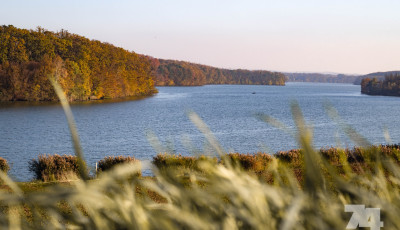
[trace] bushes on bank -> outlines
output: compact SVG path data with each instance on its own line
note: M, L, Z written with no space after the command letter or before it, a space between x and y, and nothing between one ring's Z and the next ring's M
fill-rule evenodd
M177 155L161 154L156 155L158 156L153 157L152 163L160 170L163 170L169 168L176 168L174 169L182 168L198 170L199 168L199 163L203 161L205 161L213 163L217 163L217 158L213 158L202 155L197 157L193 156L182 156L181 154Z
M249 154L233 153L229 153L224 156L222 160L219 160L215 157L210 157L202 155L197 157L195 156L185 156L179 155L159 154L153 158L152 162L157 168L161 170L169 168L183 168L190 169L199 170L199 163L206 161L215 164L219 163L222 164L226 164L228 160L233 166L238 166L243 168L244 170L258 172L264 170L268 164L272 159L271 155L265 153Z
M211 159L216 163L227 165L226 164L228 160L231 165L240 167L245 171L252 172L258 175L262 175L268 171L268 167L274 158L280 162L290 167L293 171L297 179L302 180L304 171L304 152L300 149L293 149L288 151L280 151L272 155L265 153L248 154L234 153L228 153L218 161L216 158L207 158L203 156L200 157L176 155L160 154L153 158L153 163L158 169L165 170L168 168L183 168L199 171L198 163L202 160ZM344 149L331 147L329 148L322 148L316 152L331 165L336 168L339 172L343 172L343 166L348 165L354 173L360 174L367 170L372 170L374 165L378 158L382 160L389 159L400 164L400 145L380 145L362 148L358 147L350 149Z
M259 153L254 154L250 154L232 153L226 154L226 159L229 159L231 164L235 166L239 166L245 170L246 171L251 171L257 173L259 173L265 170L270 162L272 161L272 156L268 154L259 152ZM225 161L224 163L222 159L222 162L224 165Z
M0 158L0 170L4 172L5 173L7 173L8 172L10 168L8 163L7 160L1 157Z
M331 147L332 148L321 148L319 151L322 157L323 157L331 163L336 164L340 164L339 156L343 155L346 159L348 163L354 163L375 162L378 157L384 159L390 159L400 163L400 145L380 145L376 146L372 146L364 148L360 147L356 147L352 149L343 149Z
M60 155L57 154L53 155L41 155L36 159L32 159L29 163L29 171L34 174L34 179L44 181L60 181L68 179L72 176L77 177L79 176L79 168L76 156L68 155ZM97 172L102 172L106 171L110 169L116 165L126 163L133 163L139 161L133 157L125 156L109 156L99 161L98 164Z
M220 161L216 157L200 156L188 156L164 154L159 154L153 157L152 164L161 171L171 168L178 169L187 169L201 171L198 163L206 161L215 164L226 164L227 159L231 165L241 167L243 170L259 174L267 170L269 165L274 158L280 162L286 164L296 170L296 174L302 173L304 163L302 150L297 149L286 151L280 151L274 154L260 153L253 154L231 153L226 154ZM333 166L339 167L340 171L345 161L350 165L354 172L363 172L362 166L365 169L370 167L378 158L383 159L390 159L397 163L400 163L400 145L380 145L366 148L357 147L350 149L343 149L331 147L329 148L321 148L318 153ZM77 160L76 156L66 155L40 155L38 159L34 159L29 162L29 171L33 172L35 179L44 181L63 180L72 175L79 175ZM140 161L131 156L108 156L99 161L97 167L97 173L101 173L110 169L117 165L125 163L134 163ZM4 172L8 172L10 168L7 161L0 157L0 169Z
M328 148L322 148L318 151L324 159L331 163L336 164L340 164L341 162L340 158L342 154L348 163L363 162L375 161L377 157L385 158L389 158L396 161L396 162L400 162L400 145L395 145L382 145L366 147L365 148L359 147L355 147L351 149L348 148L344 149L332 147ZM283 162L290 163L294 163L302 160L303 156L302 150L298 149L295 149L287 151L279 151L273 156Z
M275 157L276 158L283 162L290 163L298 162L302 160L303 157L300 149L291 149L293 150L285 151L280 151L278 152L274 155Z
M139 161L133 157L129 156L109 156L104 158L97 163L97 173L99 173L110 170L112 168L117 165L131 163L135 163ZM142 175L141 174L140 172L138 176Z
M79 171L78 164L76 156L68 155L60 155L57 154L53 155L41 155L36 159L32 159L29 163L29 170L33 173L36 180L48 181L61 180L65 180L73 176L79 176Z

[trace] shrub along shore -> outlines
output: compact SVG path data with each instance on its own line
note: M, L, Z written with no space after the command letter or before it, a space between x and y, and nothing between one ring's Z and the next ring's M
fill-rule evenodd
M195 156L185 156L178 154L159 154L152 158L152 165L161 172L170 169L177 169L201 171L199 165L203 162L207 162L215 165L219 164L226 165L227 160L232 165L237 166L243 170L268 180L267 172L274 159L290 167L299 181L303 181L304 167L304 159L303 150L299 149L294 149L287 151L280 151L273 154L264 153L260 152L252 154L234 153L228 153L220 157L214 157L201 155ZM376 160L390 159L397 163L400 163L400 145L380 145L363 148L359 147L342 149L333 147L327 148L321 148L318 152L328 163L339 170L339 172L343 172L343 165L348 164L353 172L359 174L373 169L373 165ZM36 159L29 160L29 170L34 176L34 180L46 182L53 181L64 181L72 177L79 177L79 169L76 156L54 154L56 155L41 155ZM93 175L93 178L102 173L111 169L116 165L127 163L135 163L140 161L132 156L108 156L96 163L96 171ZM0 157L0 170L7 173L11 167L5 159ZM136 175L141 176L141 171Z

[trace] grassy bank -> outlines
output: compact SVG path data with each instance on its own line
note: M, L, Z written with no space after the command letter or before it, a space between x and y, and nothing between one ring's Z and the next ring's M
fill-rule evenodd
M151 178L140 176L140 163L136 160L102 172L98 177L87 182L77 179L66 182L39 182L13 183L2 174L3 181L0 196L2 211L0 215L0 224L4 227L20 226L24 229L62 228L153 229L199 228L204 229L257 229L261 228L266 229L344 229L352 214L344 212L344 204L364 204L368 207L381 208L385 229L394 229L400 227L396 217L400 207L399 184L400 186L399 145L349 149L328 148L317 151L309 150L294 150L270 155L261 153L255 154L227 154L219 158L197 157L187 157L176 155L158 155L153 159L155 176Z
M291 168L299 181L303 181L304 171L304 150L297 149L286 151L281 151L271 154L261 152L252 154L234 153L228 153L218 157L213 157L201 155L195 156L189 156L165 154L159 154L153 158L152 163L153 167L162 172L174 169L200 171L200 164L204 162L217 165L226 165L226 161L235 166L240 167L243 171L260 176L265 175L269 168L273 165L274 161L284 164ZM353 173L361 174L372 170L377 159L386 160L390 160L396 163L400 161L400 145L380 145L361 148L344 149L331 147L318 150L317 153L333 167L343 173L345 162ZM36 159L29 160L29 171L33 174L33 178L37 181L49 182L50 181L64 181L72 176L78 178L80 175L78 162L76 156L54 154L56 155L41 155ZM116 165L139 162L134 156L108 156L96 163L96 172L93 172L91 178L95 178L100 174L111 169ZM0 158L0 163L1 169L6 173L9 169L8 162ZM142 172L138 172L139 177Z

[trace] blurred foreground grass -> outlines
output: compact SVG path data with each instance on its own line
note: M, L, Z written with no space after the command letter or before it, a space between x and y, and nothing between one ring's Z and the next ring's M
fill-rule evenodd
M166 167L161 169L153 167L154 178L140 178L140 162L135 162L119 166L102 173L94 180L87 180L83 155L79 148L79 142L74 144L77 149L77 156L81 165L80 178L67 183L43 184L19 184L12 181L4 173L0 172L3 188L0 192L0 227L12 229L230 229L345 229L353 213L344 212L345 204L360 204L368 207L381 209L381 218L385 229L400 229L400 222L398 216L400 205L400 168L396 157L386 157L382 149L365 146L363 163L357 157L349 158L344 151L338 151L334 163L313 149L311 131L305 123L298 106L294 104L292 108L297 127L296 137L302 150L298 157L302 180L297 179L294 169L283 159L272 158L262 173L268 176L268 180L260 180L259 175L244 171L233 158L227 157L206 125L191 113L191 119L219 154L223 164L216 164L212 161L204 160L197 162L195 168ZM71 116L69 120L74 141L78 137Z
M292 167L283 160L272 158L267 168L259 175L247 171L226 159L224 164L216 164L211 161L199 161L196 168L165 167L160 170L154 169L155 176L148 178L137 176L141 169L138 163L121 165L101 174L98 179L84 181L79 179L67 182L35 183L13 183L2 175L5 183L0 191L0 200L1 204L0 221L2 228L21 229L345 229L352 214L344 212L344 204L363 204L367 207L381 208L381 219L384 223L385 229L398 229L400 224L397 217L399 211L399 183L400 169L397 162L389 158L383 157L370 163L368 167L360 166L358 171L354 170L355 165L344 161L340 168L317 156L309 156L319 158L320 162L313 168L306 161L301 167L303 180L298 180ZM373 156L376 149L365 150ZM307 159L305 155L300 155L303 159ZM264 176L268 176L269 180L265 180Z

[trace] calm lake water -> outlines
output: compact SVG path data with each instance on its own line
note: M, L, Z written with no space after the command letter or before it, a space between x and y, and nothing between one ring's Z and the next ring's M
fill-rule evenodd
M333 146L352 147L353 145L335 122L330 119L324 108L325 102L330 102L337 110L341 118L363 135L373 144L387 144L383 133L387 130L393 143L398 143L400 139L400 98L360 95L360 86L344 84L299 83L287 83L285 87L273 86L224 85L210 85L199 87L159 87L159 93L155 96L139 100L101 103L82 103L72 105L86 159L91 168L98 161L106 156L115 155L132 155L141 160L149 160L158 153L151 145L146 137L150 133L154 133L159 139L165 149L157 151L170 151L186 155L191 154L193 149L210 151L203 136L191 122L187 115L188 110L196 112L210 128L226 151L249 153L264 151L271 153L281 150L287 150L298 147L295 138L258 119L256 114L266 114L278 119L289 127L294 128L290 105L293 100L297 100L303 111L304 118L314 127L314 143L317 148ZM32 105L27 103L0 104L0 156L6 158L12 165L10 173L15 180L24 181L32 179L32 175L28 170L28 161L42 154L69 154L73 152L66 120L61 107L55 104Z

